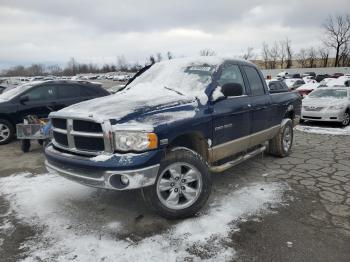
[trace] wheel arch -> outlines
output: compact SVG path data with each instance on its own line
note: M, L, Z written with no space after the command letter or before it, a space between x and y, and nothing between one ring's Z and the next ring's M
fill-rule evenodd
M184 133L173 138L169 143L167 147L168 150L171 150L172 148L179 147L184 147L190 149L194 151L204 158L206 160L208 160L209 156L208 147L209 147L207 139L199 132L187 132L189 133Z

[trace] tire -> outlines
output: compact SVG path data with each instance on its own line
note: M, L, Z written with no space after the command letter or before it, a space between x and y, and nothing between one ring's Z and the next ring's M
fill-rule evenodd
M39 145L42 146L43 146L44 142L44 140L42 139L38 139L40 140L37 140Z
M345 127L349 125L350 121L350 111L348 108L344 114L344 119L341 123L341 125Z
M0 119L0 145L2 145L7 144L13 140L15 132L14 126L8 121L6 120Z
M22 139L24 140L21 140L21 148L22 152L27 153L25 152L29 152L31 145L31 144L30 140L26 139Z
M290 154L293 142L294 135L293 130L293 126L292 121L288 121L278 133L269 143L269 153L275 156L280 157L285 157L289 155Z
M170 219L180 219L190 217L194 215L204 206L208 199L211 192L212 181L208 166L204 159L198 153L186 148L175 148L169 152L161 162L156 181L154 185L142 189L145 201L161 216ZM168 200L171 195L172 201ZM175 179L179 176L178 180Z

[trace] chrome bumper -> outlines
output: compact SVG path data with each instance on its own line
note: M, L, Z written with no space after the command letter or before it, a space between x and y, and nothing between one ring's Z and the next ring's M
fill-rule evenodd
M51 173L60 175L70 180L89 186L100 188L110 189L117 190L124 190L135 189L144 187L152 185L155 183L159 168L159 164L145 168L136 170L112 171L102 171L90 173L86 170L82 170L65 167L61 165L59 166L53 164L46 160L45 165L48 171ZM121 179L122 175L128 179L128 183L122 183Z
M301 119L305 120L316 121L338 122L342 122L343 121L344 113L343 111L324 111L326 110L320 111L308 111L302 110L301 117Z

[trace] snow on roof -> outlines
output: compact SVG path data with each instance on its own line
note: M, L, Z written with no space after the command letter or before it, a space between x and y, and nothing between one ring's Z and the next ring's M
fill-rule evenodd
M302 85L295 90L313 90L319 87L320 85L320 83L308 82L310 83L307 83L303 85Z

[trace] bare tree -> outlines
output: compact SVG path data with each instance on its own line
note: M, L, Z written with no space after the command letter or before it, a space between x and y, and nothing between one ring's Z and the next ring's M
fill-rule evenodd
M318 48L318 51L322 64L323 67L327 67L328 66L329 54L329 48L325 46L322 46Z
M303 48L304 49L301 49L299 53L296 55L296 59L299 65L303 68L305 68L307 65L307 50Z
M262 47L262 59L263 57L264 65L265 69L268 69L269 62L270 60L270 56L269 47L267 43L265 42L263 42Z
M287 38L286 37L285 43L285 47L287 55L286 66L286 68L291 68L292 66L292 60L293 52L291 46L291 40Z
M317 58L317 53L315 48L313 47L311 47L307 49L307 60L309 64L310 69L311 68L315 67L315 62Z
M270 59L271 57L269 64L270 62L270 69L275 69L277 64L277 61L280 55L279 50L280 52L279 48L278 43L275 41L272 47L271 46L269 53L270 51Z
M339 58L339 65L342 66L349 66L350 64L350 44L348 43L346 43L341 49L340 55Z
M149 64L154 64L156 61L153 55L151 55L150 54L149 59L147 63L147 64L151 63Z
M213 50L209 49L204 49L199 52L200 56L215 56L216 54L217 53Z
M284 68L284 64L286 57L287 54L286 45L285 41L280 41L279 44L279 57L281 69Z
M339 59L341 50L344 46L345 45L349 43L350 39L350 15L347 15L343 16L339 15L339 16L332 17L334 16L329 16L327 20L325 22L323 26L325 30L325 34L324 43L329 47L334 49L336 54L334 66L337 67L339 66Z
M158 62L162 61L162 55L159 51L157 54L156 52L156 61Z
M120 55L118 56L117 57L117 65L116 63L117 70L122 71L127 71L128 67L128 65L126 59L124 55Z
M168 50L167 55L168 60L174 59L173 58L173 56L171 52L169 51Z
M254 48L252 47L248 47L246 51L242 56L242 59L247 60L251 60L255 59L256 56L254 52L253 53Z

